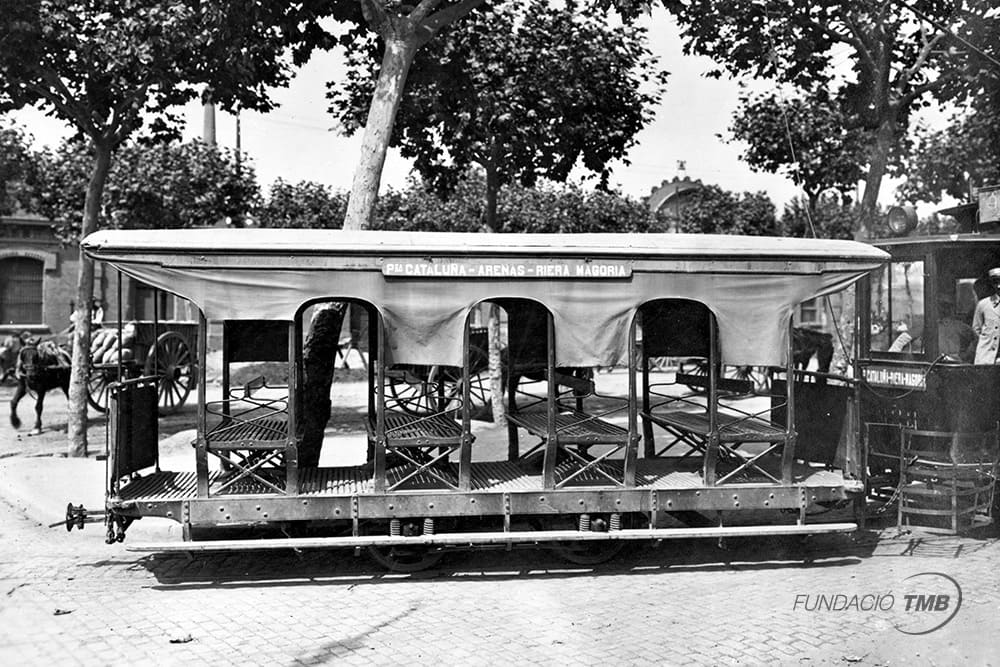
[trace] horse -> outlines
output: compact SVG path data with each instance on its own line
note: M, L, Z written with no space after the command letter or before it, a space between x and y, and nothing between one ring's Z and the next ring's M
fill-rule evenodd
M36 419L32 434L40 434L42 430L42 415L45 394L59 387L68 398L71 356L67 350L58 346L53 341L43 341L36 343L32 342L21 347L17 355L14 374L17 384L16 390L11 402L10 422L15 429L21 428L21 421L17 414L17 405L29 390L34 391L37 396L35 406Z
M834 351L832 335L804 327L793 327L793 361L796 368L806 370L811 359L815 356L817 360L817 371L821 373L829 373Z

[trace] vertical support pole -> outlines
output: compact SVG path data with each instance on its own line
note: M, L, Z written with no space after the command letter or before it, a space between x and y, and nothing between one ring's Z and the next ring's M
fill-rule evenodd
M908 454L906 445L908 441L906 428L899 428L899 435L900 439L899 450L898 469L899 469L896 492L897 504L897 529L902 529L904 520L904 508L906 501L903 490L907 483L906 462Z
M377 355L375 379L376 383L376 418L374 459L374 489L376 493L386 493L386 468L387 440L385 419L386 415L385 394L385 374L386 352L384 323L380 315L377 319Z
M368 401L366 420L366 424L370 424L372 418L376 413L376 365L378 361L378 331L377 327L380 320L380 312L373 307L369 306L365 310L368 321L367 333L368 337L368 348L369 358L366 367L368 386L367 397ZM374 441L370 430L366 428L368 435L366 447L366 470L373 470L375 460Z
M547 359L546 363L547 371L547 399L546 403L547 413L547 427L543 463L543 488L547 490L555 489L555 469L558 450L558 436L556 428L557 404L557 396L555 348L554 318L551 312L546 311L547 317Z
M121 398L116 387L109 387L106 396L108 411L108 420L113 420L113 435L109 436L108 432L112 428L106 429L106 455L109 446L113 447L114 456L106 459L111 464L112 469L116 469L120 458L120 435L124 426L122 422ZM117 270L117 287L116 306L118 314L118 349L122 350L122 333L124 321L122 315L123 302L122 289L122 271ZM117 474L112 478L110 474L105 476L110 480L109 487L114 495L118 495L121 486L120 479ZM121 353L118 353L117 382L123 381ZM112 399L118 403L118 409L110 410ZM157 447L157 469L159 461L159 456ZM106 372L102 370L98 372Z
M199 308L199 317L197 345L197 362L198 410L197 425L196 456L197 493L199 498L207 498L209 494L208 446L206 435L207 417L206 401L207 381L206 363L208 330L207 320L203 312Z
M793 319L790 315L787 332L788 338L786 350L786 403L786 423L782 456L782 484L787 485L793 484L793 466L795 458L795 448L797 435L795 429L795 380Z
M160 311L159 307L160 297L162 293L159 289L154 287L153 292L153 325L152 346L153 364L154 374L158 374L159 370L158 355L159 352L157 343L159 335L159 325ZM159 378L156 383L159 384Z
M717 477L717 464L720 444L718 422L718 373L720 365L718 335L714 316L710 311L708 315L709 335L709 356L707 361L709 381L708 402L709 431L704 460L703 478L705 486L715 486Z
M643 415L648 415L650 411L651 396L650 391L650 381L649 358L647 340L645 329L642 328L643 339L640 346L641 354L642 389L642 411ZM655 457L655 445L652 422L644 416L642 420L643 436L643 458L651 458ZM642 310L637 311L636 318L639 328L643 326Z
M471 423L470 354L470 321L468 317L465 323L463 339L463 357L462 376L463 380L462 397L462 431L459 454L459 490L468 491L471 487L471 453L472 446Z
M289 392L288 401L288 430L285 449L286 487L286 495L297 495L299 491L298 446L297 422L298 398L297 386L298 382L298 338L296 324L294 320L288 324L288 388Z
M508 344L507 367L507 385L504 389L507 393L506 412L508 416L516 412L516 398L519 379L515 370L519 361L514 354L514 347ZM508 461L517 461L520 455L518 429L510 418L506 419L508 435ZM507 341L511 340L510 332L511 332L512 319L508 311L507 326Z
M638 314L632 320L629 333L628 360L629 385L628 390L628 437L625 454L624 475L623 483L626 488L631 488L635 486L638 451L638 410L636 365L641 360L637 342L637 324Z
M850 426L849 437L855 438L853 445L849 439L848 452L856 458L854 467L863 486L863 493L854 500L854 514L858 526L863 528L866 524L867 516L869 434L867 424L862 431L862 412L861 393L862 381L861 365L856 362L852 365L854 381L852 389L853 410L850 416ZM870 279L866 276L855 284L855 312L853 320L854 334L853 338L854 346L851 357L856 360L860 358L861 351L870 349L870 327L861 326L863 321L867 321L871 311L870 296Z

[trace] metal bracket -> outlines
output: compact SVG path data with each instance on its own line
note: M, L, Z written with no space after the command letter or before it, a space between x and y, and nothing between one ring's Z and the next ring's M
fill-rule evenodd
M351 500L352 536L357 538L360 534L359 529L359 499L357 495L352 495Z

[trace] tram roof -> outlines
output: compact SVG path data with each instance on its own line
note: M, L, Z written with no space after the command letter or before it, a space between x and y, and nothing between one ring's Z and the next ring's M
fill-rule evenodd
M872 245L849 241L686 234L606 234L562 235L438 233L322 230L233 229L101 231L82 241L85 252L148 284L192 300L209 320L293 320L310 304L326 300L359 300L376 309L385 325L387 342L393 362L461 365L462 332L473 310L483 301L530 300L545 307L554 318L557 360L566 366L611 365L624 357L630 323L645 303L666 300L703 302L718 322L723 359L728 364L778 365L786 352L788 324L797 303L841 290L888 260L888 254Z
M928 247L961 247L987 245L1000 245L1000 234L963 233L959 234L912 236L881 239L872 242L877 248L884 248L890 251L924 249Z
M82 243L88 254L102 260L106 255L128 256L136 254L185 255L196 253L211 255L285 255L292 266L297 258L321 255L369 255L374 256L429 253L455 255L568 256L629 256L747 260L754 258L815 260L884 261L885 256L870 245L851 241L777 237L688 234L597 233L593 234L501 234L446 232L419 232L276 229L208 229L177 230L104 230L88 236Z

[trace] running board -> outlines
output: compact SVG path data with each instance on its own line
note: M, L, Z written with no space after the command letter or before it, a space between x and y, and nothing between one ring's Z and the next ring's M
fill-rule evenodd
M843 533L857 531L857 523L819 523L807 525L751 526L645 529L627 529L604 532L589 532L567 530L496 532L447 533L407 537L383 535L312 538L287 538L232 540L215 540L127 545L126 550L134 552L181 552L190 553L201 552L291 549L316 549L406 545L449 546L499 545L573 541L650 540L706 538L789 536L825 533Z

